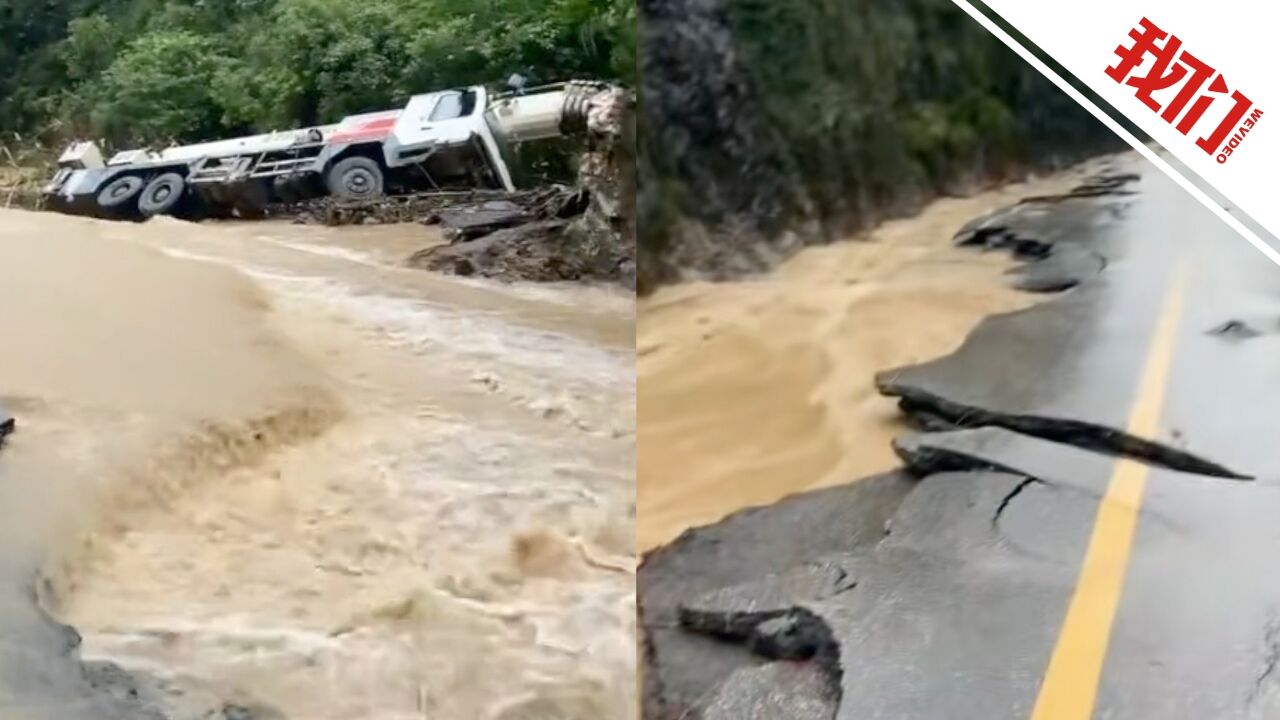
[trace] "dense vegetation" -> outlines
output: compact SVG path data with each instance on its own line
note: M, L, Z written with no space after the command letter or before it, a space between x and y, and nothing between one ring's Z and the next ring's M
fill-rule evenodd
M349 113L393 106L415 93L457 85L495 82L518 72L534 83L581 77L634 80L635 5L627 0L2 0L0 10L0 132L56 141L70 137L98 137L119 145L205 138L258 129L328 122Z
M964 191L1033 169L1063 164L1117 145L1114 135L948 0L640 0L642 112L641 280L650 287L687 268L725 276L764 266L800 242L816 242L913 209L928 198Z

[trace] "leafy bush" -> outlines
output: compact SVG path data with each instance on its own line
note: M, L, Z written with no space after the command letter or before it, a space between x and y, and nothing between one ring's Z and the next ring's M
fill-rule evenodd
M42 133L48 140L91 134L119 144L214 137L231 133L332 121L345 114L394 106L413 94L445 87L502 80L516 71L536 81L555 81L577 76L634 80L635 7L624 0L65 0L9 0L0 5L0 90L0 130Z
M820 241L914 209L930 197L956 193L1028 170L1056 166L1117 145L1106 128L948 0L640 0L643 134L641 164L641 283L649 288L689 268L716 276L759 268L758 258L777 258L780 252L758 252L762 245L796 246L785 231L802 229L804 242Z

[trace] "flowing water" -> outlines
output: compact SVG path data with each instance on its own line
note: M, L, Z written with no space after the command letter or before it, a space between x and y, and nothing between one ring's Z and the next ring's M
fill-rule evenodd
M1007 254L952 247L951 238L967 221L1025 197L1066 191L1089 173L1090 163L1072 170L974 195L936 201L915 217L885 223L864 237L802 250L772 272L730 283L689 283L662 288L641 303L637 332L639 449L638 468L639 542L643 550L669 541L686 528L711 523L738 509L775 502L784 496L884 472L899 465L890 443L904 428L893 400L877 395L874 373L951 353L984 316L1029 306L1036 298L1012 289L1001 275L1014 264Z
M15 558L39 558L43 604L84 636L80 653L162 681L174 718L202 717L216 697L306 720L395 719L591 720L635 717L634 539L635 433L634 298L604 288L512 286L447 278L398 266L408 254L438 239L418 226L318 228L281 224L195 225L163 220L137 225L7 211L0 218L0 335L0 400L21 422L2 456L4 533ZM0 582L16 582L26 560L14 560Z

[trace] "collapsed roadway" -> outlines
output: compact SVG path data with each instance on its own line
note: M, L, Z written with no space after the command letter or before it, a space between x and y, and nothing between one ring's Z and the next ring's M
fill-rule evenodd
M660 720L791 718L796 720L1024 718L1062 684L1062 666L1088 678L1088 664L1061 647L1081 639L1110 649L1097 660L1096 717L1263 718L1280 714L1280 684L1274 680L1280 622L1280 577L1261 569L1280 547L1273 519L1280 507L1266 402L1280 387L1271 369L1280 350L1280 279L1225 227L1157 173L1112 170L1065 196L1034 198L968 224L955 236L958 244L1010 250L1027 262L1014 271L1014 283L1031 291L1061 292L1043 304L983 321L954 354L930 362L882 372L874 379L880 392L896 398L915 430L894 442L903 466L896 471L738 512L714 524L691 530L646 556L637 579L643 648L645 717ZM1102 527L1127 513L1136 518L1131 558L1119 568L1123 584L1096 588L1085 556L1124 557ZM1101 597L1118 597L1113 623L1098 612L1064 621L1074 603L1094 607ZM1248 336L1248 345L1216 328L1243 313L1253 320L1228 322L1273 330ZM1093 698L1094 687L1071 686L1071 694ZM1118 498L1116 487L1139 490Z

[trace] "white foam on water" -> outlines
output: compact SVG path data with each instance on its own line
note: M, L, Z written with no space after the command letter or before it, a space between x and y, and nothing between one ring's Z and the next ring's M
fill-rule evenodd
M168 678L194 698L208 685L219 698L234 690L309 720L460 718L511 720L552 712L557 720L627 720L636 716L634 575L626 571L634 553L634 356L552 329L543 304L556 303L571 323L575 312L599 318L599 307L579 308L593 289L503 287L502 294L531 301L544 327L525 325L509 300L480 297L485 309L450 303L435 288L454 279L380 285L367 268L382 267L371 253L268 239L297 253L264 252L263 247L224 242L225 227L214 238L155 243L171 257L229 265L254 280L268 297L273 323L289 331L287 342L321 341L308 349L337 378L356 381L343 391L344 418L321 437L280 448L250 466L233 468L136 515L113 518L126 531L76 571L77 589L68 600L71 618L85 634L85 653ZM523 565L516 548L524 537L534 558ZM459 285L494 289L495 283L469 280ZM376 377L389 369L412 377ZM344 262L316 262L317 254ZM590 565L602 559L618 569Z

